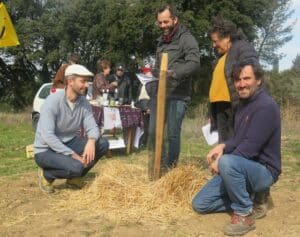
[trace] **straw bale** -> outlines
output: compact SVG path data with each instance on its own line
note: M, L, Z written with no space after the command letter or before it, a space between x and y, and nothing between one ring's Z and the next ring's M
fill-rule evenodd
M69 209L86 209L97 212L104 212L109 216L120 219L133 220L149 219L163 221L180 218L184 214L192 214L191 203L192 198L199 189L207 180L207 174L198 167L190 165L179 166L168 173L156 182L149 181L147 173L148 171L146 165L142 164L129 164L122 160L111 160L104 164L100 165L99 174L90 186L78 192L67 193L70 195L66 199L61 201L59 207Z

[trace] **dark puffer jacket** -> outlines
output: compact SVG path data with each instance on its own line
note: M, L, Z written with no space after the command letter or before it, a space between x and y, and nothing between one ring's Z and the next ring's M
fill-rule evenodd
M183 25L179 25L178 29L169 44L163 41L162 37L160 37L156 40L158 41L156 55L156 60L155 67L156 75L159 70L161 62L161 57L162 53L168 53L168 70L172 70L174 73L170 76L169 76L167 85L168 89L168 98L189 101L191 100L192 84L192 77L199 68L200 66L200 54L199 50L198 43L189 30Z
M118 75L114 75L114 81L117 81L118 85L118 92L117 96L119 103L123 104L127 104L127 105L131 103L132 99L132 87L130 79L127 75L124 75L121 77L116 76ZM120 101L121 99L122 101L122 103Z

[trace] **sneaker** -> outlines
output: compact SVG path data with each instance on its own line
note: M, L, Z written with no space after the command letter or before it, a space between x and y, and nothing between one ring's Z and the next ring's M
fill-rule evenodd
M250 231L255 229L255 222L251 214L247 216L241 216L235 213L233 213L231 220L229 224L225 226L224 230L224 234L230 236L243 235Z
M77 178L68 179L66 180L66 184L68 188L77 189L81 189L84 185L84 184L81 177L75 177Z
M53 184L52 186L53 181L51 182L50 182L44 177L44 173L42 169L40 168L38 168L38 174L39 188L42 192L49 193L53 193L54 191Z
M274 206L273 200L270 194L269 190L268 190L264 192L255 193L255 195L253 207L253 217L256 219L260 219L266 216L268 211L269 210L273 208Z

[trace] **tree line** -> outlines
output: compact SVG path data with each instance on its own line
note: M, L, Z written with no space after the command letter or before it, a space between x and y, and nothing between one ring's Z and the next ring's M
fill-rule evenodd
M14 1L4 1L14 23L20 42L20 46L0 49L0 103L5 103L15 109L21 109L31 104L36 90L42 83L51 81L55 73L70 51L81 54L81 63L85 65L91 70L96 72L96 61L104 58L116 62L124 62L130 71L135 72L145 59L155 55L156 39L160 33L158 28L155 24L155 10L163 2L159 0L120 0L116 1L106 0L16 0ZM171 2L177 6L181 22L189 28L197 40L201 51L201 68L194 81L194 104L206 99L212 70L212 63L215 59L208 33L212 18L217 15L221 15L225 18L232 20L242 29L248 40L254 44L262 62L271 65L282 57L278 52L279 48L291 39L292 24L285 24L293 12L290 8L291 0L175 0ZM288 77L292 80L299 77L297 73L293 76L279 73L275 71L269 73L269 88L278 94L282 92L287 95L288 80L282 78Z

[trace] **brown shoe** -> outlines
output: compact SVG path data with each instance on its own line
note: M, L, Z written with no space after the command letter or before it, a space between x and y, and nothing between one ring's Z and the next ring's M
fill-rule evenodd
M38 169L38 181L40 190L46 193L53 193L54 191L53 184L52 186L53 181L51 182L48 181L44 176L44 174L43 169L39 168Z
M251 214L247 216L241 216L235 213L233 213L231 220L229 224L225 226L224 230L224 234L230 236L243 235L250 231L255 229L255 222Z
M269 210L273 208L274 206L273 200L270 194L270 190L269 189L263 192L255 193L255 196L253 202L253 217L256 219L260 219L266 216L268 211Z
M76 189L80 189L84 186L84 182L83 182L81 177L77 177L77 178L68 179L66 180L66 184L68 188Z

